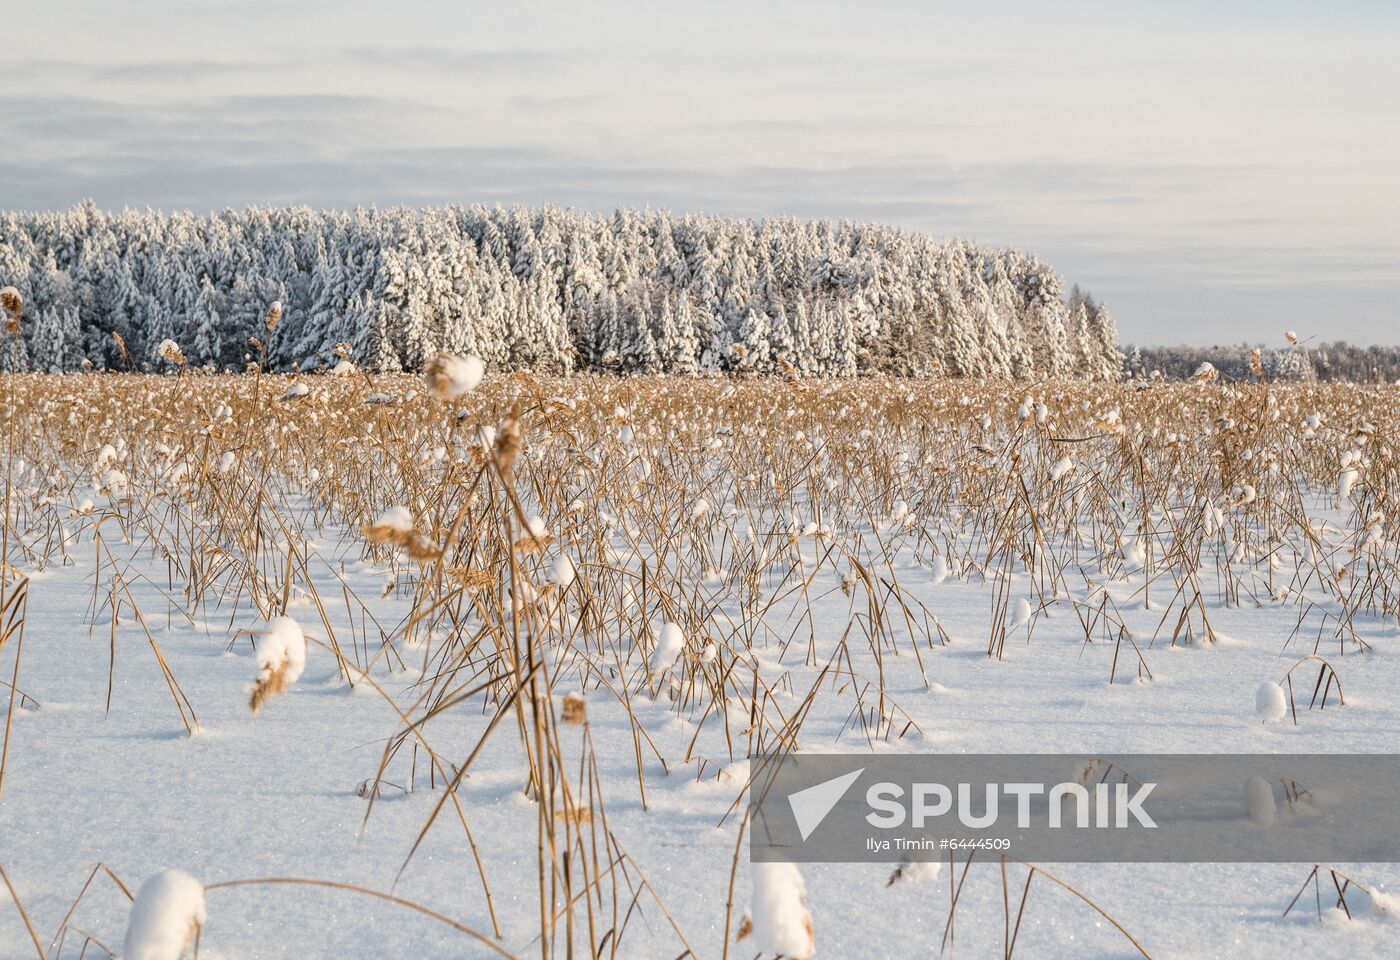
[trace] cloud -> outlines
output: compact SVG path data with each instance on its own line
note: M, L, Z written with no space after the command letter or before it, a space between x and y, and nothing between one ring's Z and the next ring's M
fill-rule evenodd
M324 55L325 59L356 67L414 73L447 73L455 76L508 75L516 77L545 74L557 74L569 68L587 63L596 56L585 51L565 49L468 49L421 45L417 46L366 46L350 47Z
M594 210L637 206L741 216L787 215L865 219L1032 250L1110 304L1128 341L1270 339L1286 326L1343 331L1350 340L1395 341L1389 315L1400 296L1400 252L1393 243L1308 243L1306 225L1283 210L1266 210L1234 200L1252 184L1278 172L1271 163L1206 159L1134 160L1009 153L1007 159L973 161L955 150L960 125L931 118L878 116L665 118L622 138L608 115L620 109L614 94L546 85L495 99L436 102L411 94L223 92L168 101L83 95L0 94L0 209L65 208L86 197L105 207L209 208L253 204L333 206L458 203L556 203ZM92 67L113 72L113 82L148 82L195 67L172 62ZM521 50L475 60L477 70L506 74L536 52ZM535 122L513 133L480 121L500 105ZM456 54L424 48L414 69L456 70ZM257 63L232 60L211 65L211 76L258 70ZM565 51L537 66L546 71L571 69L581 54ZM378 48L361 48L334 57L373 60ZM719 153L710 146L752 143L753 150Z
M0 75L11 88L23 82L32 88L100 83L106 85L154 85L216 80L236 80L245 76L277 69L279 64L264 60L202 60L104 61L88 59L23 59L0 62Z

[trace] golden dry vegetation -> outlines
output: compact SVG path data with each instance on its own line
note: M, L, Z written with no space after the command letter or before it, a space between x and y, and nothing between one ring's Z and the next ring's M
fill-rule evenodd
M196 732L200 709L163 653L161 627L180 618L225 620L229 645L258 641L249 623L294 613L318 655L395 717L360 787L369 820L387 791L425 780L437 797L397 870L407 868L435 825L484 844L456 790L481 756L509 738L523 754L518 786L536 806L537 942L525 952L610 951L644 900L682 952L693 947L623 835L610 829L607 800L622 790L646 808L657 765L702 781L731 781L734 866L723 911L726 951L745 921L733 891L744 831L743 757L808 748L807 717L833 710L861 740L899 742L922 737L920 714L885 682L888 668L930 680L938 650L952 640L927 585L944 580L984 587L984 632L956 639L998 659L1053 607L1080 640L1113 652L1093 665L1107 683L1151 682L1153 647L1214 642L1219 609L1281 607L1296 624L1291 656L1278 668L1297 723L1310 707L1341 703L1342 659L1368 650L1367 624L1396 617L1397 392L1393 387L969 382L873 378L841 381L495 376L456 398L434 380L405 376L206 376L187 371L168 376L11 376L4 660L9 714L40 701L26 689L23 650L29 578L82 559L88 620L116 670L118 624L136 622L162 671L170 714ZM633 704L660 700L688 721L689 744L662 747ZM479 931L433 915L504 954L489 872L479 856L469 869L491 921ZM590 725L597 710L621 708L627 736L594 744ZM438 720L466 710L482 718L471 741L435 736ZM344 573L347 556L383 571L379 594L354 588ZM596 759L601 751L628 756L633 781L604 785ZM295 695L274 664L252 702ZM5 717L5 753L26 731Z

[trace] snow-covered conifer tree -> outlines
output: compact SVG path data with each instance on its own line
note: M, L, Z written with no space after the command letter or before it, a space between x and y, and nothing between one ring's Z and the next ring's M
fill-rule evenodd
M218 363L222 351L221 322L218 307L218 295L210 278L206 275L201 280L198 294L186 325L186 334L182 341L187 345L188 354L194 364Z

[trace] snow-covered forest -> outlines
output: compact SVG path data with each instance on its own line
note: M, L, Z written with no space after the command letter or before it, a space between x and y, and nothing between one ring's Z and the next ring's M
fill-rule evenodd
M1132 378L1150 377L1158 373L1167 380L1189 379L1202 363L1209 363L1231 380L1250 382L1259 378L1252 365L1251 355L1256 353L1268 380L1294 382L1335 381L1361 383L1400 383L1400 347L1383 345L1357 346L1339 340L1329 343L1305 344L1277 347L1246 344L1203 346L1139 347L1131 344L1125 349L1124 373Z
M871 224L778 218L759 221L626 210L602 217L559 208L455 207L342 211L254 208L207 215L130 211L112 215L85 203L67 212L0 214L0 281L18 286L27 304L22 363L33 370L162 369L155 347L171 337L194 364L239 369L252 359L276 368L311 368L330 360L338 343L350 343L357 360L377 370L415 369L438 350L479 356L495 368L567 372L586 368L683 373L722 370L837 375L879 370L905 374L1119 377L1116 330L1107 309L1087 296L1066 296L1060 275L1033 256ZM269 332L262 318L275 300L284 307L279 324Z

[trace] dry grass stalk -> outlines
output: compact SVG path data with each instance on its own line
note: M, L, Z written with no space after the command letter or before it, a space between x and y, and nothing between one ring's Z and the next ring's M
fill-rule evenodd
M255 714L269 700L285 692L287 688L288 664L284 659L278 666L261 670L250 696L249 705L250 711Z
M7 333L16 336L20 333L23 308L23 299L18 290L12 286L7 286L0 290L0 308L4 314L4 326Z
M508 482L513 475L516 462L523 448L523 437L521 425L519 404L512 405L511 413L503 423L496 436L492 453L495 466L502 477Z
M587 720L587 714L586 701L583 695L576 690L565 695L563 702L562 719L566 724L577 725L584 725Z
M448 571L450 575L464 590L471 591L486 590L496 585L496 575L481 569L466 567L455 567Z

